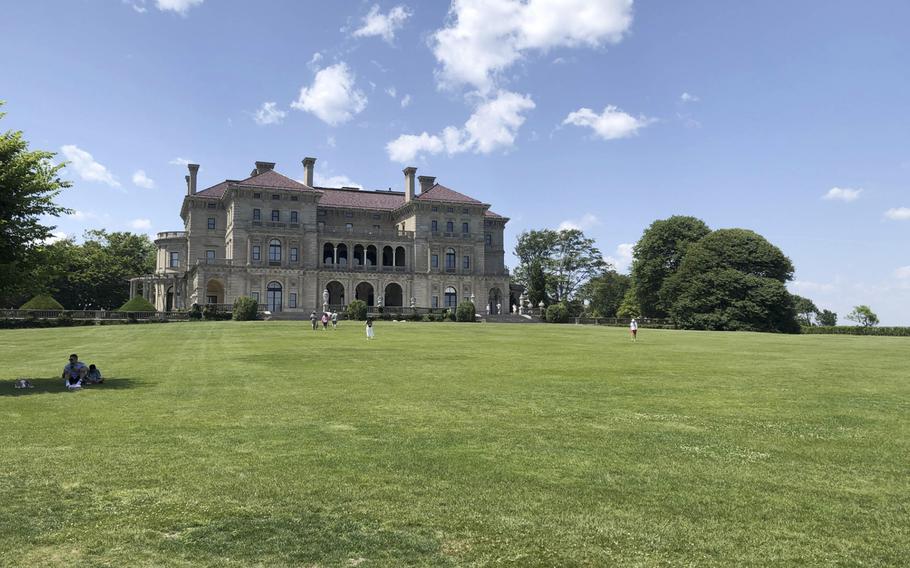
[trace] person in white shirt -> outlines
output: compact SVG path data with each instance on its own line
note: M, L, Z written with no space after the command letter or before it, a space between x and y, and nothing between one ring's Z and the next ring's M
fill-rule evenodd
M630 323L630 332L632 341L636 341L637 339L638 324L637 319L633 317Z
M88 369L85 364L78 360L78 355L74 353L70 355L69 362L64 368L62 378L64 379L66 388L75 389L81 388L83 382L87 374Z

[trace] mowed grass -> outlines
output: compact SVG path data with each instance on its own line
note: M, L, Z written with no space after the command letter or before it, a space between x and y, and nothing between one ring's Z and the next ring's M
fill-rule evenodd
M624 329L545 325L377 323L377 340L366 342L362 325L343 321L338 331L312 333L307 322L197 323L1 331L0 341L0 565L182 566L897 566L910 560L910 342L907 338L710 333L645 330L633 345ZM109 384L65 393L57 376L73 350L105 371ZM13 390L12 381L18 377L38 378L33 391Z

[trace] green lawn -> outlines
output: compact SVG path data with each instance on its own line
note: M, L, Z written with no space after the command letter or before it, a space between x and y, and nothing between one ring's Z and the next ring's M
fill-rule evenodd
M910 560L910 338L805 336L643 330L633 345L624 329L545 325L377 323L377 340L367 343L361 325L343 321L338 332L311 332L308 322L194 323L0 331L0 565L417 566L896 566ZM105 371L109 384L65 393L57 376L73 350ZM38 378L33 391L13 390L14 378Z

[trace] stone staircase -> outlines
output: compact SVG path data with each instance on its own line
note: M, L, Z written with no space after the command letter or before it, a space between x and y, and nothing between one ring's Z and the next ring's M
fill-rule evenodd
M486 322L491 323L513 323L518 324L539 323L543 323L539 318L531 316L514 314L503 314L499 315L485 315L481 318Z

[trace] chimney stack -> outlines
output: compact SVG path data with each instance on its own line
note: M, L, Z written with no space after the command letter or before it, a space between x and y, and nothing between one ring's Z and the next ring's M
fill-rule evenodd
M426 192L435 185L436 176L418 176L420 187L421 194Z
M189 185L188 189L189 195L195 195L197 191L197 175L199 168L199 164L188 164L189 176Z
M266 172L274 169L276 163L257 161L255 163L255 169L254 171L256 175L260 175Z
M316 158L310 157L305 157L302 162L304 169L305 175L304 180L304 184L310 187L313 187L314 179L314 167L316 162Z
M188 196L189 195L191 195L190 188L190 177L189 175L185 175L185 182Z
M415 176L417 169L416 167L407 167L402 170L405 176L405 203L412 201L415 197Z

